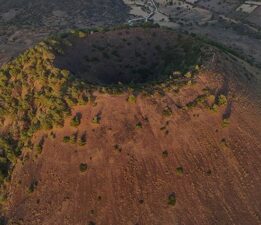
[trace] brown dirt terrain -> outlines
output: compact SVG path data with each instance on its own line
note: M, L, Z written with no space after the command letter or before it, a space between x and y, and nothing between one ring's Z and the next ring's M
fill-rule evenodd
M35 138L35 143L44 136L45 140L42 154L37 156L34 152L24 153L24 161L17 164L12 177L7 208L7 216L10 224L39 225L64 225L68 224L81 225L171 225L252 225L261 223L260 210L261 189L260 176L260 136L261 132L260 115L260 81L254 77L246 78L239 66L242 62L237 62L235 67L231 68L231 59L224 60L217 55L213 58L210 71L206 69L198 75L196 84L183 87L178 94L170 90L163 95L155 94L151 96L138 95L136 103L127 102L128 94L116 96L97 93L95 103L74 108L73 115L80 112L82 116L80 127L71 127L68 119L64 128L52 130L57 137L52 138L49 131L38 133ZM226 94L229 103L219 107L217 112L212 112L203 105L199 105L191 109L183 109L185 105L192 101L204 92L203 88L209 88L216 97L221 93ZM86 134L87 142L85 146L63 142L63 136L74 134ZM174 192L176 197L176 206L168 205L168 196ZM222 119L229 116L229 125L222 128ZM81 172L79 168L81 163L87 163L87 171ZM173 111L171 115L162 115L167 106ZM100 121L97 125L91 122L96 115L100 115ZM177 167L182 167L184 172L177 171ZM33 190L29 191L31 184L35 184ZM219 68L216 72L213 68Z

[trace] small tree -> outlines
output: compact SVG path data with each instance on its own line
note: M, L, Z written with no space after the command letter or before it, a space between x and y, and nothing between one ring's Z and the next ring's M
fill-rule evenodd
M86 134L83 135L79 138L78 143L80 146L84 146L86 143Z
M134 95L130 95L128 98L128 102L131 103L136 103L136 97Z
M163 113L162 111L163 116L168 117L172 115L172 109L168 106L164 108Z
M75 144L77 141L77 134L72 134L70 137L70 143Z
M175 193L171 193L168 197L168 204L174 206L176 203L176 197Z
M162 157L165 158L169 157L168 156L168 151L166 150L165 149L162 153Z
M177 167L176 170L176 174L180 176L183 175L184 172L183 167Z
M79 168L81 172L85 172L86 171L88 167L86 163L81 163L79 167Z
M64 143L68 143L70 141L70 137L68 136L64 136L63 141Z
M211 111L216 112L218 111L218 105L217 104L213 104L210 108Z
M227 103L227 99L225 95L220 95L218 98L217 104L220 106L222 105L226 105Z
M40 143L35 146L35 150L36 150L38 154L41 154L43 147Z
M136 124L136 128L141 129L142 128L142 124L143 123L139 122Z
M230 123L228 118L226 118L222 120L222 126L223 128L227 127Z
M97 115L92 119L92 123L97 124L101 123L100 122L101 118L99 115Z
M80 125L81 121L81 115L82 114L78 113L72 118L70 125L71 123L71 126L76 127Z

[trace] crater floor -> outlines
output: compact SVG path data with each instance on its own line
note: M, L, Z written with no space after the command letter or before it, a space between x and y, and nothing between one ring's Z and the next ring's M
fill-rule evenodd
M189 37L185 37L169 30L158 28L133 28L88 34L86 37L73 39L71 46L65 49L64 54L56 56L56 66L68 70L77 76L88 82L99 84L117 84L120 82L124 84L135 83L143 83L160 80L164 79L170 75L172 71L178 70L183 72L187 70L197 62L200 54L199 44Z

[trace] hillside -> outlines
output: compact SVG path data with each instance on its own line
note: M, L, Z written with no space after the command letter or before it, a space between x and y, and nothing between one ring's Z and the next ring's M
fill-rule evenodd
M112 224L127 225L169 224L200 225L219 225L224 224L251 225L260 223L260 152L261 125L258 119L260 115L260 72L245 62L228 53L194 38L168 29L145 25L144 27L124 27L83 31L76 30L42 42L2 67L0 73L1 165L1 206L3 224L46 225L86 224L91 225L108 225Z

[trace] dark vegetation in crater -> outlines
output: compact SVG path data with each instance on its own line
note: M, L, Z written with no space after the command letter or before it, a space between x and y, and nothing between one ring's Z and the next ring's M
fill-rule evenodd
M169 77L173 71L187 72L189 69L199 62L200 58L200 45L190 37L179 35L169 30L158 28L149 29L137 28L116 30L104 32L100 32L89 34L80 38L70 39L71 45L66 47L63 53L56 56L55 63L58 68L69 70L73 74L77 77L82 79L89 83L104 85L119 84L117 83L128 84L137 84L163 80Z

